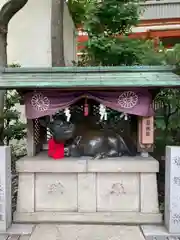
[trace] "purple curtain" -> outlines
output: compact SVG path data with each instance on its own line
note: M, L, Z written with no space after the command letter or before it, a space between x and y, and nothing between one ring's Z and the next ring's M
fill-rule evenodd
M61 110L69 106L74 103L80 99L85 97L91 99L93 99L100 103L101 103L107 107L117 111L140 116L151 116L154 114L152 106L152 99L150 94L148 90L140 89L133 90L115 91L102 91L74 92L72 91L66 92L51 90L46 90L30 92L25 95L26 116L30 119L38 118L47 115L51 115L55 114L59 110Z

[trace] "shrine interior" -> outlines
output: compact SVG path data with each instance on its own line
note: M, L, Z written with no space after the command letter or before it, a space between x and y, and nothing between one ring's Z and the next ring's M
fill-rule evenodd
M64 141L64 145L65 157L80 157L88 155L93 158L105 158L101 154L102 149L101 143L98 142L99 140L103 142L105 148L103 152L107 149L111 150L111 155L105 157L119 157L118 150L119 152L121 147L123 150L122 155L129 156L133 156L137 155L137 115L128 114L124 114L123 112L119 112L109 108L106 108L107 116L106 120L102 119L101 121L100 104L97 100L82 98L70 106L69 108L71 115L70 121L75 127L74 131L71 137ZM85 146L86 150L82 151L81 155L71 155L68 151L69 146L78 141L80 146ZM50 117L46 116L39 119L40 125L47 128L47 143L52 137L52 131L48 126L47 122ZM54 119L59 114L61 121L66 121L66 117L64 111L62 110L53 115L51 119ZM43 149L41 149L45 151L49 148L47 144L43 144ZM105 140L106 138L110 141L110 145ZM114 150L110 149L114 147Z

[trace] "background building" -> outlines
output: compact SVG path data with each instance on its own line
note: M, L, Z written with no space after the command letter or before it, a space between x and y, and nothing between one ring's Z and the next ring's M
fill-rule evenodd
M172 48L175 44L180 43L180 0L158 0L156 1L147 1L141 4L143 11L142 16L141 14L140 22L139 26L132 28L132 32L129 36L132 38L142 38L160 40L166 48ZM88 37L86 33L81 29L79 29L78 34L78 43L82 43L82 42L86 41ZM79 44L78 51L83 47Z

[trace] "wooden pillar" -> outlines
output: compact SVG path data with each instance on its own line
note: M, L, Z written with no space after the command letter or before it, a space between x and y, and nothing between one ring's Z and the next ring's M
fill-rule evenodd
M31 157L35 156L36 152L36 148L34 138L34 127L33 120L31 119L27 119L27 154L30 158Z
M27 155L30 157L34 156L39 153L42 149L43 143L45 143L47 139L47 133L46 128L42 128L44 127L40 126L39 121L38 119L32 119L34 120L28 119L27 120Z
M42 126L40 126L40 138L41 146L42 148L43 144L47 144L47 128Z
M148 152L152 152L153 151L154 137L154 117L139 117L138 122L138 152L142 153L143 156L148 156Z

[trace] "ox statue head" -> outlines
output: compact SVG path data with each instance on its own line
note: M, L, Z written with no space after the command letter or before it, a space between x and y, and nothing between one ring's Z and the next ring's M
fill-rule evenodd
M60 113L56 113L52 118L52 120L51 121L49 116L44 117L39 119L40 120L40 124L45 127L48 127L53 138L55 142L59 143L68 140L73 137L74 132L75 128L74 124L67 122L65 117L64 114Z

